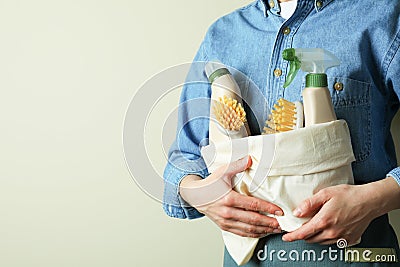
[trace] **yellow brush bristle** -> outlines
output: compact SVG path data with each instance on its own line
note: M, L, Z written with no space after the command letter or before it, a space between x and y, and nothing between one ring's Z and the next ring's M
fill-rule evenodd
M295 104L282 98L277 101L277 104L274 104L273 109L270 115L268 120L266 121L266 125L264 128L263 134L267 134L283 132L293 130L296 125L296 115L297 113Z
M213 110L214 114L219 123L227 130L235 131L239 131L246 121L246 114L241 104L236 100L225 96L222 98L220 97L218 102L214 103Z
M277 133L277 131L272 129L268 127L264 127L262 134L264 135L268 134L272 134Z

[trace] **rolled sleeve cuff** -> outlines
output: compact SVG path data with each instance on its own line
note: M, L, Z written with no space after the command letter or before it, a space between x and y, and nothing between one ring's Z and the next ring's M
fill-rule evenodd
M201 176L199 177L205 178L208 174L206 169L199 171L199 169L195 168L192 170L182 170L173 166L169 162L164 172L164 193L163 208L166 214L171 217L175 218L186 219L194 219L199 218L205 216L193 207L182 198L179 193L179 185L184 177L191 174Z
M387 176L390 176L394 178L400 187L400 167L398 167L394 169L387 174Z

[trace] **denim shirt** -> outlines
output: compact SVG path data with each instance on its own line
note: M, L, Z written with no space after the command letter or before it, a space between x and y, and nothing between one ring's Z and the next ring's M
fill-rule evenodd
M400 85L400 1L342 0L298 0L296 12L287 20L281 18L278 0L268 1L258 0L219 19L210 27L193 61L205 62L213 60L219 60L230 68L241 89L242 96L247 104L244 108L251 114L248 118L252 134L259 134L265 121L267 112L277 100L282 97L290 101L302 100L301 95L305 83L304 79L305 73L299 72L290 86L284 89L283 84L289 68L288 62L282 59L282 50L289 48L323 48L335 54L341 61L341 65L327 70L329 88L337 118L346 120L349 126L353 149L356 160L352 165L355 183L362 184L376 181L390 175L400 184L400 169L397 165L394 145L390 131L391 122L399 107ZM187 174L195 174L204 178L209 174L200 154L200 147L208 144L208 121L210 102L210 86L201 64L191 68L188 76L188 80L195 79L199 82L186 84L182 91L180 102L177 137L170 150L168 162L164 172L164 210L170 216L178 218L197 218L203 215L186 203L179 195L179 183Z

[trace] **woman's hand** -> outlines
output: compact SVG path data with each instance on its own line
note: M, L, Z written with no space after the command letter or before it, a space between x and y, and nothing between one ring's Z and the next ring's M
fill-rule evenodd
M338 239L344 238L349 245L356 244L368 226L373 219L390 211L399 207L400 187L394 179L390 177L383 180L363 185L339 185L326 188L319 191L312 197L306 200L294 211L294 215L300 217L312 217L311 220L298 229L283 236L283 241L293 241L303 239L310 243L331 244L336 243Z
M276 219L260 213L261 212L278 215L279 216L283 215L283 211L277 206L266 201L253 197L242 195L232 190L232 178L237 174L244 171L252 165L251 157L247 157L220 168L205 179L192 175L185 177L180 184L180 194L184 200L211 219L223 230L228 231L241 236L259 238L264 236L269 233L280 233L281 230Z

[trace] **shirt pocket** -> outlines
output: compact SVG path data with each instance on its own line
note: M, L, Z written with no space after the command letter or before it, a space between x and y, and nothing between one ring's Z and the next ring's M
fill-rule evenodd
M356 159L356 162L361 162L366 160L370 156L371 152L371 84L369 83L342 77L329 77L328 82L334 108L338 119L344 119L347 123L349 127L354 155Z

